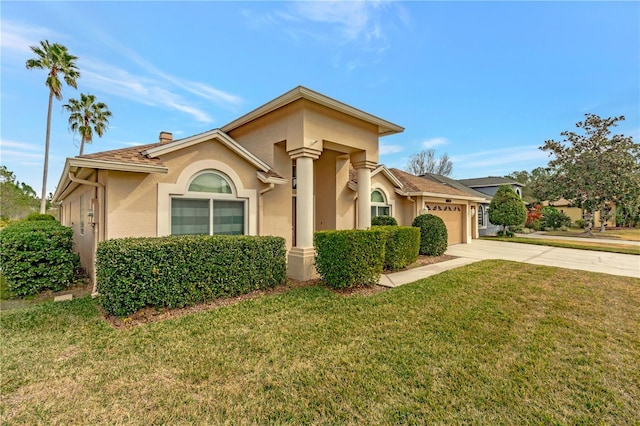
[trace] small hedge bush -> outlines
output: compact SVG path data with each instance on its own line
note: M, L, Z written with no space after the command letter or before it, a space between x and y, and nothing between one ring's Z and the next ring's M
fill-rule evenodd
M37 294L45 290L59 291L69 287L74 282L74 273L79 264L78 256L73 252L73 231L54 220L15 221L0 232L0 259L2 267L2 274L5 276L8 290L16 296L27 296Z
M388 216L376 216L371 219L371 225L374 226L396 226L398 225L397 221L394 217Z
M384 269L389 270L396 270L404 268L415 262L418 258L420 245L420 230L415 227L385 226L377 226L375 229L383 230L386 234L384 265Z
M56 221L57 219L53 216L49 214L34 213L30 213L25 219L27 221Z
M96 271L102 306L112 315L126 316L146 306L176 308L225 296L233 296L276 286L284 282L286 277L286 255L285 240L279 237L255 236L172 236L156 238L132 238L108 240L99 243L96 261Z
M563 227L567 227L571 225L571 220L569 216L563 212L555 208L550 206L542 207L542 223L544 228L559 229Z
M376 227L369 230L355 230L319 231L314 234L314 244L316 252L315 265L318 273L325 284L335 289L339 289L373 285L378 283L383 269L385 248L387 232Z
M420 228L420 246L419 255L438 256L446 252L448 245L448 235L446 226L443 220L437 216L430 214L423 214L415 218L412 224L415 227Z

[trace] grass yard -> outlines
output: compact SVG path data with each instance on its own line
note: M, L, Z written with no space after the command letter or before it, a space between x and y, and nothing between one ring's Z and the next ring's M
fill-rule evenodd
M613 229L607 230L603 233L599 232L599 227L595 227L592 231L594 238L607 238L632 241L640 241L640 228L633 228ZM577 237L584 236L584 231L582 229L571 228L565 231L545 231L544 234L552 236L564 236ZM587 240L589 237L585 237Z
M556 247L598 251L625 254L640 255L640 249L637 245L613 243L597 242L590 241L585 238L585 241L571 241L559 239L555 239L541 238L537 239L532 237L521 237L517 236L511 237L501 237L488 236L480 238L482 239L497 241L538 245Z
M640 418L640 280L502 261L484 261L377 294L344 296L320 287L305 287L169 320L119 331L107 325L89 297L65 303L50 303L0 313L1 342L0 424L426 424L635 424Z

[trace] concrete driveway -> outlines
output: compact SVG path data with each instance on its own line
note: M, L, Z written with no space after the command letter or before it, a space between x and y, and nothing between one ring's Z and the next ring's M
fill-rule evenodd
M534 264L603 273L640 278L640 256L584 250L540 246L528 244L481 240L473 240L472 244L457 244L449 247L446 254L472 260L497 259L509 260Z

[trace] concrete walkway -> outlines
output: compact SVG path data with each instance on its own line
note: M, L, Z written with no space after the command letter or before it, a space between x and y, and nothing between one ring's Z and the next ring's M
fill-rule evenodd
M459 257L452 260L385 275L382 276L379 284L388 287L395 287L437 274L444 271L486 259L502 259L540 265L550 266L640 278L640 256L584 250L559 248L518 243L482 240L473 240L472 244L461 244L450 246L445 254Z

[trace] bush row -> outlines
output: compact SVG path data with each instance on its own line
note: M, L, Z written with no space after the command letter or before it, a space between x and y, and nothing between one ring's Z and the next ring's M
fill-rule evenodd
M63 226L55 220L43 219L45 220L20 221L11 223L0 232L0 260L2 267L2 274L5 276L8 290L18 296L27 296L36 294L46 290L60 291L68 287L73 283L75 270L79 265L79 260L77 255L73 253L73 232L71 228Z
M272 287L284 282L286 275L286 255L285 240L279 237L255 236L172 236L156 238L130 238L102 241L98 247L96 262L97 282L102 304L106 311L116 316L126 316L146 306L176 308L214 299L223 296L232 296Z
M337 230L319 231L314 234L314 244L316 253L315 266L318 273L325 284L333 288L340 289L374 285L378 283L383 269L386 238L388 234L383 230L375 227L369 230Z
M418 228L394 226L374 226L368 230L354 230L322 231L314 233L314 243L316 251L315 266L324 283L330 287L339 289L378 284L383 269L396 270L406 267L417 260L420 243L420 232Z
M415 262L418 258L420 245L420 230L415 227L387 226L377 226L372 229L378 229L383 230L386 234L384 261L384 269L389 270L396 270L404 268Z

